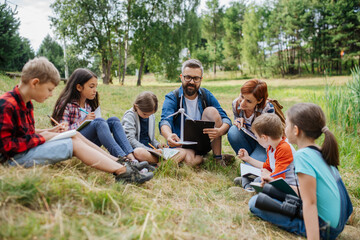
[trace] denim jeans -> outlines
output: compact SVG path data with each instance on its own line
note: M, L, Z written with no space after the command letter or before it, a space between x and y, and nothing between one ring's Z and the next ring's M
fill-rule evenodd
M116 157L121 156L126 156L134 151L129 142L123 129L122 125L120 121L117 117L111 117L106 122L103 118L98 118L94 119L91 123L80 131L81 134L94 143L99 146L103 145L109 152L112 155Z
M303 219L297 218L293 218L277 213L259 209L255 207L255 205L258 195L254 195L249 201L249 207L251 212L255 215L262 219L271 223L289 232L304 236L306 237L306 232L305 223ZM338 231L331 227L324 221L319 217L319 227L320 235L321 239L335 239L340 234L342 230ZM281 202L275 199L274 200Z
M262 162L265 162L267 157L266 149L262 147L259 143L239 129L234 125L232 126L231 126L228 132L228 140L235 152L238 153L239 149L243 148L246 149L249 154L249 156L253 158ZM242 177L242 187L246 188L247 186L251 181L251 179L244 177ZM247 164L249 163L244 163Z
M232 126L231 126L228 132L228 140L230 144L234 150L236 154L238 153L239 149L243 148L246 149L250 156L251 157L255 159L260 161L265 162L267 157L266 149L262 147L259 143L239 129L234 125Z

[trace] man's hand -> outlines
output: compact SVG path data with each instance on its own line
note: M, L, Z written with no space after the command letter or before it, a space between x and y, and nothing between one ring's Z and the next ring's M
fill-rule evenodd
M180 138L174 133L172 133L172 135L171 133L167 139L168 145L171 147L178 147L182 145L176 142L180 141Z
M234 122L234 124L240 131L241 127L245 126L244 125L245 119L243 118L236 118Z
M246 149L239 149L238 153L238 157L244 161L244 162L248 162L250 158L250 157Z
M208 135L210 139L210 141L211 141L221 136L222 136L222 134L220 128L204 128L203 131L204 134L208 134Z

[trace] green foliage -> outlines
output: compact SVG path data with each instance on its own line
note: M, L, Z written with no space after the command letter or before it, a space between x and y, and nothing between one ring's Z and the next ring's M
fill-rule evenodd
M64 68L64 55L62 47L54 40L49 36L51 35L47 35L43 40L41 44L37 53L37 56L45 56L49 61L53 63L60 73L61 76L64 76L65 69Z
M16 17L17 13L16 10L12 10L6 3L0 5L0 70L13 71L17 71L21 70L24 64L30 59L34 57L34 53L31 47L28 39L19 36L18 30L20 23Z

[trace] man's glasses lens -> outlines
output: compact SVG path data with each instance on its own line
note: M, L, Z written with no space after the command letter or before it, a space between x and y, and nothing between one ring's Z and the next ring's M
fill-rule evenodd
M196 83L200 81L201 79L201 77L197 76L194 77L186 75L184 77L185 81L190 82L191 80L191 79Z

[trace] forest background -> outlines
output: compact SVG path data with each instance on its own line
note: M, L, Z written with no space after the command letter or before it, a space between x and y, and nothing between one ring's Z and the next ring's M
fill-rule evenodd
M190 57L199 59L215 78L217 71L234 71L233 79L249 76L258 76L263 77L317 75L321 74L334 75L349 74L351 69L360 64L360 23L359 0L280 0L262 1L260 5L253 1L233 1L226 7L220 5L218 0L206 0L206 8L199 13L200 0L95 0L72 1L68 0L55 0L51 5L54 15L50 17L53 29L56 33L56 39L46 36L36 54L32 48L28 39L21 37L18 32L20 21L16 18L17 11L6 3L0 5L0 70L11 71L20 71L26 60L35 56L47 56L61 72L62 77L67 77L76 67L88 67L100 76L105 84L117 82L125 85L126 75L137 75L137 85L141 85L141 81L144 73L153 73L158 81L177 81L182 60Z

